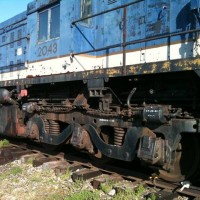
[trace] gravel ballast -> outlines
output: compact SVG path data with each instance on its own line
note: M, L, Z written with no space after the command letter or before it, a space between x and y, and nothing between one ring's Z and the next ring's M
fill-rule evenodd
M143 187L138 187L138 192L126 191L125 193L118 195L116 193L117 190L111 185L102 186L102 189L98 190L93 189L89 181L85 181L79 180L80 181L73 182L71 178L71 171L66 171L65 175L56 175L53 169L49 168L46 163L42 165L37 167L33 167L31 161L25 162L21 160L17 160L7 164L0 166L0 200L89 200L108 199L118 200L120 199L127 200L131 199L135 200L139 199L154 200L158 199L155 195L151 196L147 194L156 193L156 189L155 191L154 188L148 188L148 190L144 190ZM124 186L127 182L121 182L117 183ZM179 197L175 199L186 200L187 198Z

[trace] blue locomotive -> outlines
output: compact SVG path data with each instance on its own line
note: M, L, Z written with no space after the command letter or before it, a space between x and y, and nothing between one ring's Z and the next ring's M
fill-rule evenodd
M199 138L200 128L200 58L200 0L194 0L92 0L34 0L28 4L26 11L0 24L0 134L16 137L26 137L48 145L58 146L65 143L69 143L79 150L86 152L95 158L103 162L104 158L118 159L130 162L136 159L143 164L149 166L155 166L160 177L166 180L178 182L187 179L193 180L199 175L200 159Z

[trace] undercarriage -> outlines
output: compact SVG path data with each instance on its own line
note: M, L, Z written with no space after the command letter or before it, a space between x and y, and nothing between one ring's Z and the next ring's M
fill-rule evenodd
M0 126L0 132L5 135L22 137L26 137L42 143L57 146L67 143L82 151L86 152L95 158L102 159L106 157L113 159L122 160L130 162L136 159L140 162L147 166L156 166L159 172L160 177L167 180L176 182L186 179L191 179L197 175L199 167L199 116L198 111L200 107L199 100L198 83L199 77L192 73L183 73L178 79L176 74L171 73L163 75L149 75L137 77L121 77L106 79L91 79L87 81L62 82L50 84L44 84L26 85L18 87L5 87L0 90L0 101L1 105L0 110L1 121Z

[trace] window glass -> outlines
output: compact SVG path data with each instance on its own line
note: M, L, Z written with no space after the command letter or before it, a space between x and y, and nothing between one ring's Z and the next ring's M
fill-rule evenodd
M60 5L57 5L43 12L39 13L39 32L38 41L41 42L47 41L47 40L56 38L60 36Z
M21 44L22 32L22 30L20 28L18 31L18 37L17 35L18 42L18 46L22 45Z
M48 36L48 9L47 11L40 13L39 14L39 42L41 42L47 40Z
M53 7L51 10L51 16L50 31L50 38L53 39L51 38L56 38L60 36L60 6L55 6L57 7Z
M3 37L2 35L2 42L3 44L6 40L5 34Z
M92 13L92 0L81 0L81 18L84 18L90 16ZM91 18L87 19L81 22L88 24L92 23L91 22Z
M14 32L11 32L10 35L10 47L13 48L14 46Z

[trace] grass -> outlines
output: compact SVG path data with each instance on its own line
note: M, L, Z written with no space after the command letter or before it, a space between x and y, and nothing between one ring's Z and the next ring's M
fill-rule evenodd
M85 182L83 179L76 179L74 183L74 187L76 188L80 188L80 189L84 186Z
M72 173L69 169L68 167L66 170L66 171L61 177L62 180L66 180L70 178L72 174Z
M10 145L10 142L8 140L4 139L5 140L1 140L0 143L0 148L6 147Z
M74 182L73 182L71 186L74 189L69 190L68 192L69 192L67 196L63 199L66 200L100 200L101 198L100 194L103 194L108 195L109 192L113 189L114 189L121 184L112 181L106 180L106 182L100 184L99 190L94 190L92 191L83 187L86 185L86 182L81 179L78 179ZM113 197L110 196L109 199L116 200L129 200L146 199L144 198L143 197L143 193L145 192L145 188L142 184L140 185L134 189L130 188L126 188L125 190L121 190L117 192L116 193ZM145 200L156 200L153 195L147 197L149 198Z
M158 199L155 193L151 193L149 196L148 198L147 196L147 200L154 200Z
M33 165L34 158L31 157L27 159L26 164L31 165Z
M30 181L33 182L40 182L41 180L41 178L39 174L35 173L30 177Z
M101 183L99 189L105 193L106 194L107 194L113 189L114 185L114 183L110 181L106 181L105 183Z
M138 197L142 195L145 191L145 187L141 184L139 185L138 185L134 191L135 195Z
M142 199L144 194L146 190L144 186L141 184L134 189L132 188L121 189L117 190L115 195L112 198L112 200L129 200L134 199L132 200ZM110 181L106 181L106 182L101 184L99 189L106 194L108 194L111 190L117 186L117 183L112 182ZM148 200L156 200L156 198L155 194L151 194L145 199Z
M130 189L126 189L125 191L122 191L116 194L112 199L115 200L133 200L131 199L137 200L138 199L137 196L136 196L134 191Z
M23 170L21 167L17 166L13 167L7 172L11 175L15 175L14 176L18 174L20 174L24 171Z
M73 194L68 197L65 197L64 200L100 200L100 195L98 191L94 191L84 190Z
M15 166L11 168L3 173L0 174L0 180L3 180L12 175L15 176L22 173L23 171L23 169L22 168L18 166Z
M120 182L109 181L109 179L100 185L99 190L93 190L89 182L82 179L78 179L73 182L71 178L72 172L67 168L65 174L56 177L52 170L48 169L34 168L36 169L32 171L26 170L32 167L28 164L33 162L31 158L27 163L21 164L8 164L6 168L3 168L3 170L0 174L0 187L2 186L7 193L14 195L17 195L13 192L13 188L19 188L18 185L24 185L21 180L28 180L26 185L30 188L29 191L30 198L27 196L29 199L42 200L99 200L103 199L120 200L137 200L141 199L148 200L157 200L157 194L155 193L150 194L146 188L141 184L134 188L125 181L124 183ZM113 189L115 189L115 194L111 197L109 193ZM8 188L4 184L9 182ZM4 194L0 192L0 199ZM9 185L14 185L11 189ZM22 193L17 194L20 195L26 195Z

